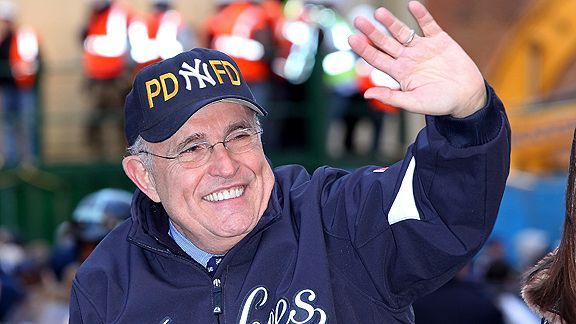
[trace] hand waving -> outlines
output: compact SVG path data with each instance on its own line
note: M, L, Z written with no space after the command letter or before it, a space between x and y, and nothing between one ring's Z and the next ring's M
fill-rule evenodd
M473 61L457 43L445 32L441 29L424 6L415 0L408 4L409 9L423 32L423 36L415 35L409 27L384 8L380 8L375 11L375 18L390 31L391 36L385 35L366 19L359 16L355 21L355 25L361 33L350 36L349 42L353 50L376 68L390 75L400 83L400 89L394 90L384 87L374 87L365 92L365 97L379 100L385 103L416 113L432 115L450 115L457 118L462 118L470 115L484 106L486 101L486 93L483 76Z

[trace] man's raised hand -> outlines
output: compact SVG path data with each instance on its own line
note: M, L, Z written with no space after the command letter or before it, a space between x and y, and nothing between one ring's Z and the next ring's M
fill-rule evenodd
M407 5L424 35L414 35L409 27L384 8L376 9L374 16L391 34L386 35L365 18L357 17L354 24L360 33L350 36L349 42L353 50L374 67L388 74L400 83L400 89L395 90L384 87L375 87L366 91L365 97L379 100L385 103L416 113L432 115L450 115L457 118L462 118L470 115L484 106L486 102L486 91L483 77L477 66L461 47L445 32L441 29L427 9L418 1L412 1Z

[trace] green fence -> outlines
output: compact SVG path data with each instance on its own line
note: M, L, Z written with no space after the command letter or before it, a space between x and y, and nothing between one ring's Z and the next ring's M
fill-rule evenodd
M125 189L132 191L134 187L124 174L120 163L112 165L101 164L95 165L66 165L37 168L22 168L0 171L0 225L13 231L26 240L42 239L52 242L54 237L56 228L62 221L70 219L72 212L79 200L89 193L105 187L111 187Z

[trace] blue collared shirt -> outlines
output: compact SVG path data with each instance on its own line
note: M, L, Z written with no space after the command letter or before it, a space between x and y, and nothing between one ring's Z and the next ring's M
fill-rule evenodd
M181 233L178 231L171 220L169 220L169 234L174 240L189 256L202 265L206 267L209 259L215 255L208 253L204 251L199 248Z

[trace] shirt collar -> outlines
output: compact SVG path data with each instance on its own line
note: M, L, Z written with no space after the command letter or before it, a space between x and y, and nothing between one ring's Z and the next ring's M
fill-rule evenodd
M209 259L215 255L208 253L204 251L199 248L181 233L178 231L171 220L169 220L169 234L180 247L184 251L193 259L197 262L206 267Z

